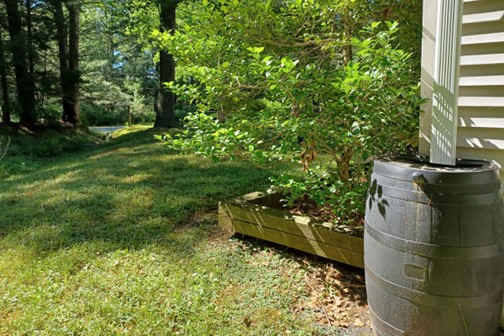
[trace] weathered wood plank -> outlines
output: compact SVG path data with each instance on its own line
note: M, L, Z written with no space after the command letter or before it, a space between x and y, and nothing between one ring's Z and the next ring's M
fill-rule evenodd
M233 220L233 225L236 231L237 232L279 244L323 257L350 265L362 268L364 267L363 254L355 251L349 250L308 238L295 235L285 232L237 220Z
M229 230L273 242L355 266L363 268L363 243L362 232L355 231L349 232L337 232L324 227L324 223L320 223L303 216L294 216L285 211L270 207L266 205L279 206L280 195L267 195L260 193L252 193L231 201L219 202L219 225Z
M339 246L347 249L359 251L363 251L362 242L362 236L355 236L345 233L338 232L316 225L312 225L311 221L308 217L296 216L292 216L284 211L273 209L266 207L242 207L231 203L227 203L227 208L231 214L231 219L254 224L259 226L278 230L302 237L304 237Z
M218 207L218 225L223 228L231 232L235 232L233 225L231 215L227 210L226 212L226 207L223 202L219 202Z

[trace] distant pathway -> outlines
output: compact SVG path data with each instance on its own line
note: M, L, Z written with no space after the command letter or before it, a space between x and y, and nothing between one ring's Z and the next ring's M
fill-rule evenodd
M100 133L109 133L125 128L125 126L106 126L104 127L89 127L89 130Z

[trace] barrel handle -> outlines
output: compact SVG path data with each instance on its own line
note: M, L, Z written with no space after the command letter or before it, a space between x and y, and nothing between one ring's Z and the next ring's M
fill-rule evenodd
M412 181L416 184L421 187L428 183L427 179L425 177L422 173L418 172L416 172L412 174Z

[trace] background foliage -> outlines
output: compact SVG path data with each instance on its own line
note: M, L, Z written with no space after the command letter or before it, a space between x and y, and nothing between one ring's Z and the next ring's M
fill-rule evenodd
M156 50L142 39L141 34L146 35L142 30L130 28L134 23L134 13L128 6L130 0L102 0L90 2L80 2L80 41L79 50L80 102L82 113L82 122L87 125L124 124L127 118L127 106L131 106L134 121L144 123L152 122L155 116L155 107L154 103L158 77L155 60ZM29 36L24 43L29 51L27 58L30 62L29 76L34 86L36 123L52 123L60 121L62 112L61 101L60 73L56 23L52 1L30 0L17 1L22 27L22 34ZM0 37L2 41L0 53L5 61L7 98L3 95L2 111L9 107L13 123L19 121L22 113L19 97L14 85L16 78L14 68L14 58L10 52L13 43L8 33L7 16L4 2L0 2L0 15L6 19L0 19ZM152 22L156 23L155 8L150 13ZM67 8L63 7L64 16L68 16ZM66 0L61 3L72 2ZM151 28L144 27L144 31Z

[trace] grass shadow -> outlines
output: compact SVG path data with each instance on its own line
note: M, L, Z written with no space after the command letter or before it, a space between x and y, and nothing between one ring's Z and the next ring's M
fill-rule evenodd
M19 176L2 182L0 193L0 212L4 215L0 225L0 236L3 245L26 244L40 254L59 249L68 248L74 245L97 241L119 248L139 249L150 244L172 246L176 243L173 233L176 228L185 225L197 211L215 211L219 200L236 196L267 185L270 172L241 163L225 163L213 164L207 160L189 155L179 155L167 150L165 146L152 138L157 130L147 130L132 134L128 134L99 147L90 149L46 166L33 173Z

